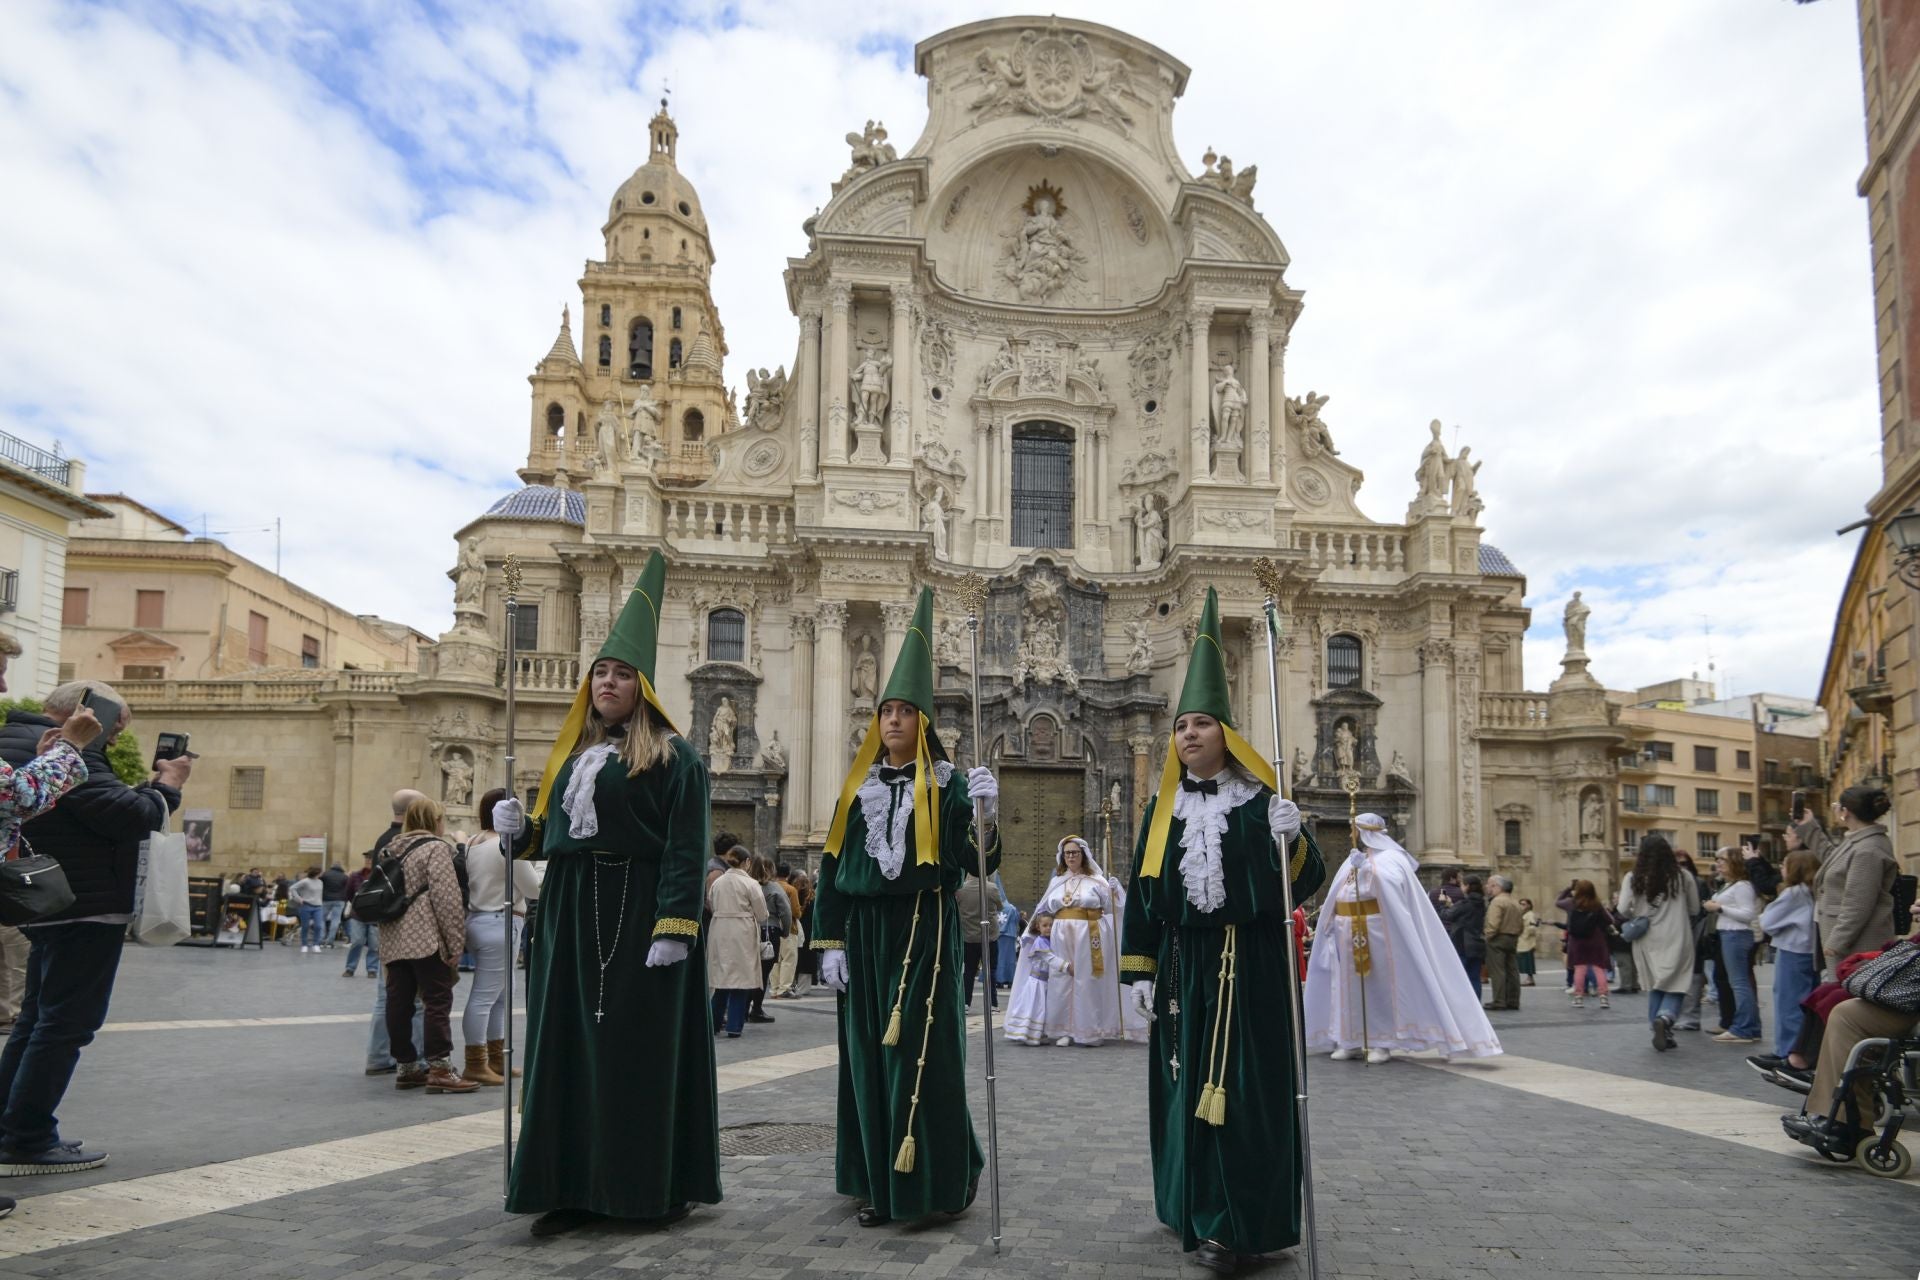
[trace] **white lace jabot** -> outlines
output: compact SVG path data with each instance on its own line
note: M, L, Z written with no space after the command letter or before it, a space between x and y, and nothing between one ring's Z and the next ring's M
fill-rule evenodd
M883 876L889 880L897 879L903 867L906 853L905 838L906 827L912 816L911 783L907 783L908 793L903 803L893 807L890 824L889 815L892 787L880 780L878 763L870 768L855 796L861 806L866 828L865 839L867 852L879 863ZM933 764L935 787L944 787L951 780L954 770L950 762L938 761Z
M1180 867L1188 901L1200 911L1213 912L1226 904L1221 844L1231 811L1256 796L1259 788L1229 768L1216 775L1219 790L1212 794L1180 788L1175 796L1173 814L1185 824L1180 843L1183 850Z
M602 742L586 749L576 760L561 802L561 807L568 817L570 838L579 839L589 838L598 834L597 814L594 802L594 789L598 774L609 759L617 753L618 743Z

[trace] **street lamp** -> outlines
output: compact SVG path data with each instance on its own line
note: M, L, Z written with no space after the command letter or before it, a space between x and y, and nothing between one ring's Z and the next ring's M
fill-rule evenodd
M1886 535L1893 549L1895 574L1912 589L1920 590L1920 513L1909 507L1886 522Z

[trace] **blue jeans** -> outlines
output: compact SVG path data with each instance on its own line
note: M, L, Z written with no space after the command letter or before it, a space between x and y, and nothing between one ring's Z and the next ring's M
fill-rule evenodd
M753 992L746 989L736 990L717 990L713 993L711 1001L714 1026L717 1033L724 1026L727 1034L737 1036L742 1031L749 1002Z
M468 913L465 946L474 959L474 975L462 1017L462 1038L465 1045L476 1046L504 1038L507 1012L506 992L507 960L511 948L505 935L504 910L487 913ZM516 917L514 942L518 941L521 921Z
M1775 1005L1775 1054L1785 1058L1791 1051L1802 1030L1805 1014L1800 1005L1818 983L1818 971L1813 954L1776 949L1773 993Z
M1663 991L1648 988L1649 1024L1655 1023L1663 1015L1671 1021L1677 1021L1685 995L1685 992Z
M351 918L346 921L350 944L343 971L350 975L355 971L363 948L366 955L366 970L370 977L379 973L378 944L378 925Z
M1744 927L1719 932L1722 960L1735 995L1735 1017L1730 1029L1735 1036L1758 1039L1762 1030L1753 975L1752 958L1755 942L1751 931Z
M1476 1002L1480 999L1481 980L1484 961L1484 956L1470 958L1463 956L1461 958L1464 970L1469 980Z
M339 936L345 909L347 904L343 901L329 901L322 904L324 915L322 943L330 946Z
M383 981L376 984L376 997L373 1009L366 1064L369 1069L390 1067L396 1064L392 1055L390 1035L386 1023L387 991ZM423 1006L416 998L412 1032L414 1045L421 1046L425 1039Z
M319 945L324 915L323 907L318 904L303 904L297 904L296 913L299 923L300 940L302 947Z
M22 929L30 941L25 990L13 1031L0 1055L0 1146L22 1155L53 1149L60 1140L55 1112L70 1083L82 1048L91 1042L105 1020L126 934L125 924L71 923Z

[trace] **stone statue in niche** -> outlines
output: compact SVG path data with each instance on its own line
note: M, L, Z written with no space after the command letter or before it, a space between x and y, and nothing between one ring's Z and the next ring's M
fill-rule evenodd
M1214 187L1247 204L1252 205L1251 194L1257 180L1257 165L1251 165L1236 175L1231 158L1224 155L1217 156L1210 147L1203 157L1204 170L1197 181Z
M1333 741L1336 772L1343 777L1356 775L1356 750L1358 739L1350 722L1344 719L1335 726Z
M920 513L923 526L932 534L933 557L937 560L948 559L948 535L942 489L938 484L933 484L926 492Z
M642 382L635 389L634 401L627 411L629 434L628 442L631 459L636 462L654 459L665 453L660 440L662 412L654 397L650 384Z
M1213 388L1212 398L1214 417L1216 447L1225 450L1239 450L1242 446L1242 432L1248 399L1242 386L1235 377L1235 366L1229 362L1223 368Z
M1002 256L1001 273L1022 302L1046 302L1072 281L1084 276L1084 256L1074 244L1062 220L1065 210L1059 189L1044 181L1030 190L1022 208L1027 216L1010 239Z
M1470 449L1463 446L1458 454L1449 465L1452 489L1451 498L1451 513L1457 515L1464 515L1471 520L1477 518L1484 505L1477 492L1476 477L1481 463L1477 461L1469 462Z
M1136 521L1139 537L1138 568L1143 571L1157 570L1165 558L1167 545L1164 529L1164 520L1152 494L1142 496Z
M763 746L757 762L757 767L767 772L785 772L788 766L788 755L786 747L780 740L778 729L774 730L768 743Z
M1297 788L1305 786L1309 782L1311 775L1310 765L1304 747L1297 746L1291 764L1291 774L1293 786Z
M1125 631L1129 645L1125 669L1131 674L1145 674L1150 671L1153 655L1153 650L1148 626L1145 621L1139 620L1126 624Z
M611 399L602 402L595 421L595 473L611 472L622 458L620 414L615 401Z
M890 354L881 347L863 347L861 361L852 369L851 382L857 425L879 426L884 422L890 396L889 377L893 362Z
M1584 656L1587 624L1591 609L1583 603L1581 591L1575 590L1563 612L1563 623L1566 635L1568 656Z
M1410 788L1414 788L1414 784L1410 769L1402 754L1397 750L1393 752L1387 772L1389 779L1398 780Z
M1309 392L1303 397L1289 397L1286 403L1289 419L1300 427L1305 455L1313 458L1322 454L1337 456L1339 452L1334 445L1328 428L1319 414L1330 397Z
M1430 424L1431 439L1423 450L1416 474L1418 486L1416 506L1426 509L1446 510L1451 468L1451 461L1441 441L1442 423L1436 418Z
M723 696L714 712L708 737L709 771L715 774L726 773L731 766L736 743L737 716L731 698Z
M455 602L457 606L473 606L481 603L487 569L486 560L481 551L479 538L475 537L465 541L462 545L454 573L455 581Z
M1589 789L1584 795L1581 804L1581 843L1604 843L1606 838L1606 817L1603 803L1597 791Z
M846 140L851 149L851 162L846 177L850 177L891 162L897 159L897 150L887 141L888 135L883 123L869 119L860 133L846 133Z
M440 767L443 774L443 794L445 803L452 807L463 807L471 804L474 773L473 765L462 751L455 750L449 752L443 760Z
M870 704L877 695L878 685L877 681L878 663L871 635L862 635L858 643L859 652L853 668L851 691L856 702L865 702Z

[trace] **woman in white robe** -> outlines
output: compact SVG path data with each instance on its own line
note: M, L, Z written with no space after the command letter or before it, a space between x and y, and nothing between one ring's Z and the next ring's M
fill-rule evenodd
M1383 818L1364 813L1356 819L1361 846L1332 877L1315 936L1304 993L1307 1049L1329 1051L1337 1061L1355 1056L1365 1047L1370 1062L1385 1062L1392 1051L1436 1051L1442 1056L1494 1056L1503 1050L1418 879L1416 862L1388 833ZM1364 979L1357 973L1354 943L1362 920L1371 967Z
M1067 836L1058 846L1055 874L1035 912L1054 917L1051 940L1053 954L1067 965L1049 984L1046 1035L1058 1044L1098 1045L1122 1035L1119 993L1119 941L1114 914L1114 889L1082 836Z

